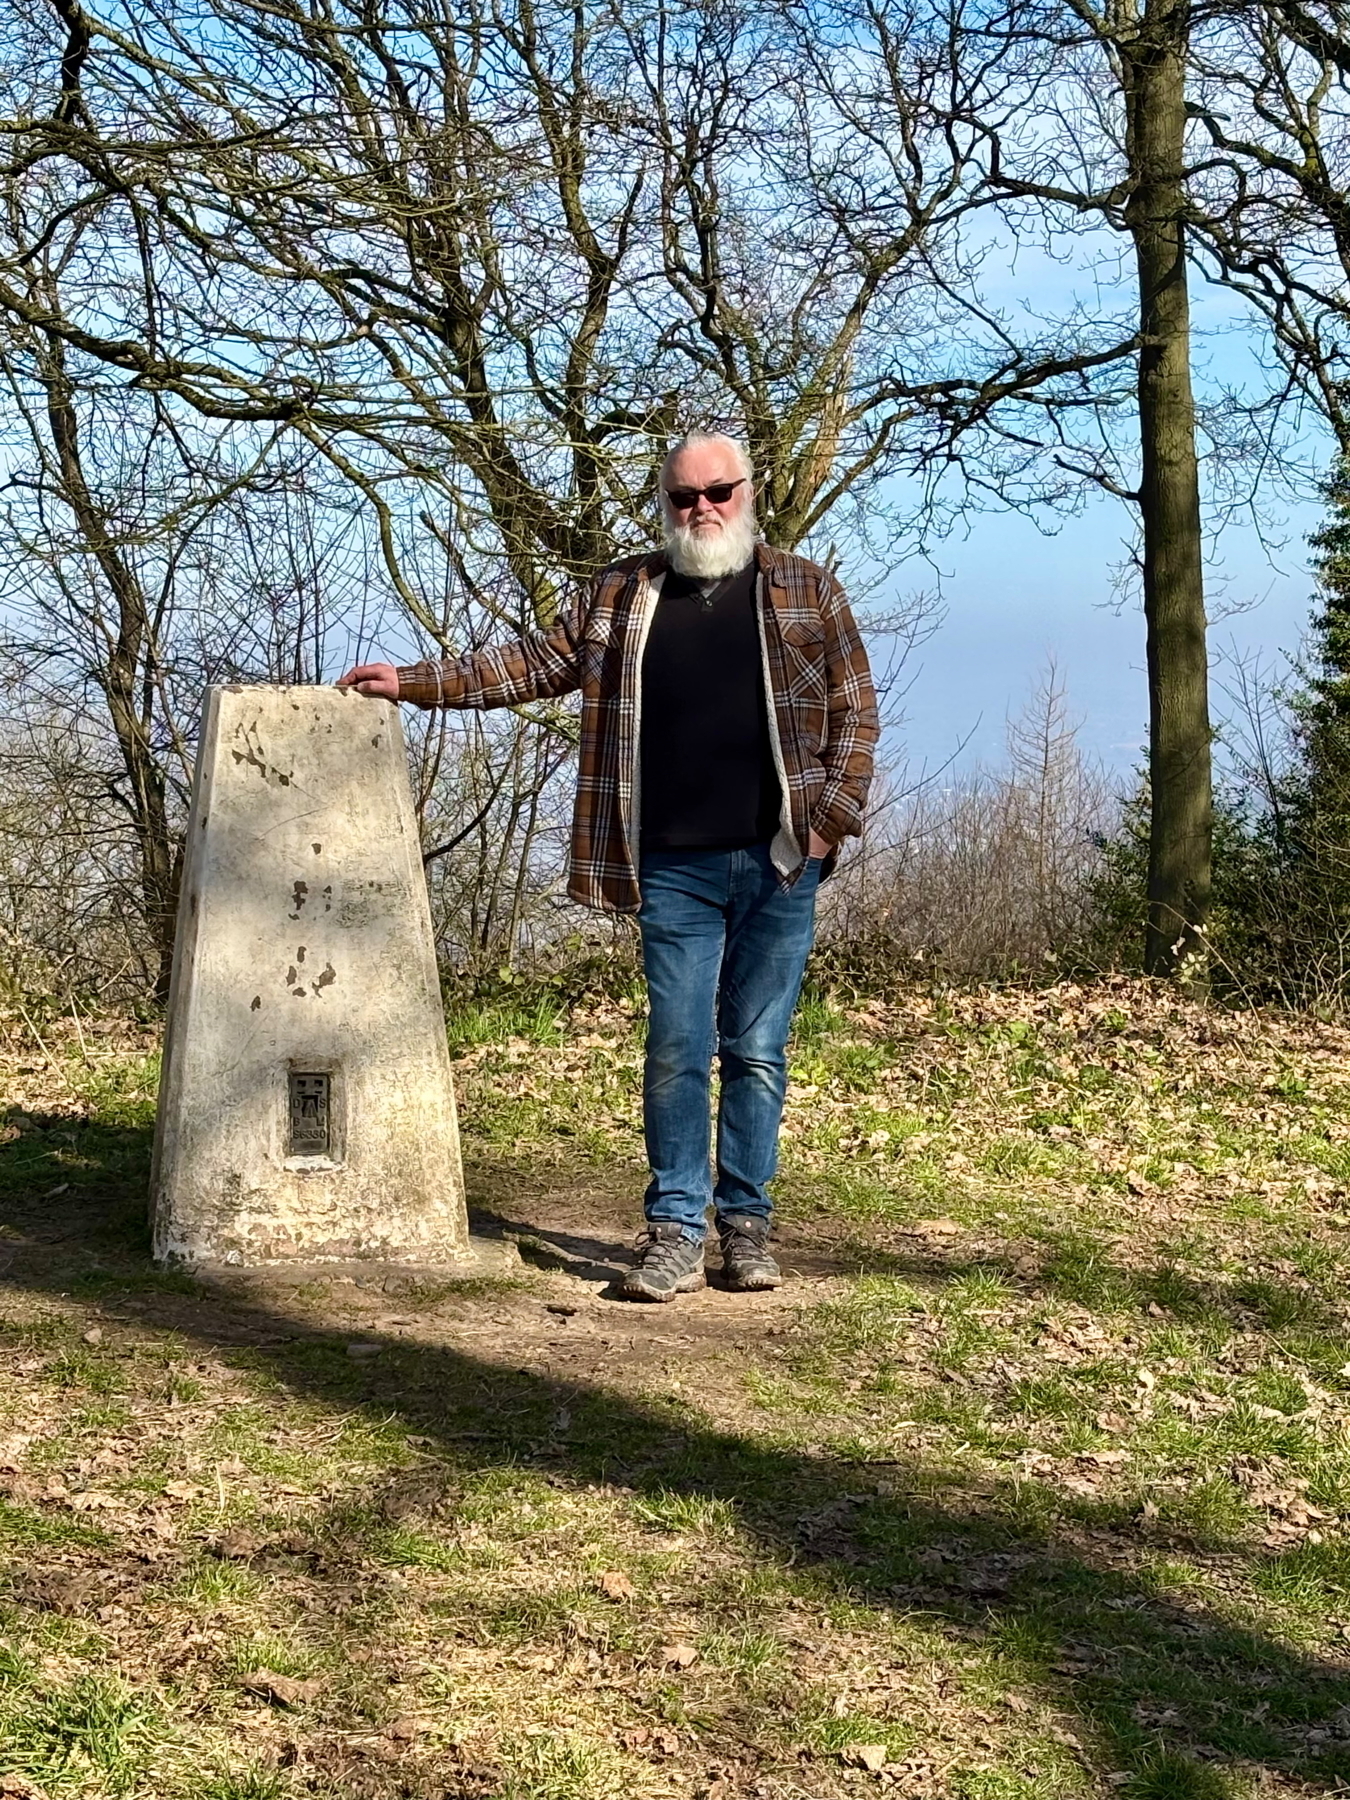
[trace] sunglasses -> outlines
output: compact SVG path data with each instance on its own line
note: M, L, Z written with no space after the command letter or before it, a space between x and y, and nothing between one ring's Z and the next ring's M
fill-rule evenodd
M725 503L739 486L743 485L746 477L734 481L715 483L701 488L683 487L666 490L666 496L673 508L682 511L692 508L700 497L704 497L711 503L717 505Z

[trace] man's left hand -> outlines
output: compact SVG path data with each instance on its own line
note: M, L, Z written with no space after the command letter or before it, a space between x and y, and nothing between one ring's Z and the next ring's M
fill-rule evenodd
M816 832L812 828L808 834L808 857L822 859L828 855L834 847Z

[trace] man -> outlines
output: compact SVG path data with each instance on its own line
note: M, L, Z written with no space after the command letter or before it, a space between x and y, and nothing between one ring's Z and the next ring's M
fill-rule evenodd
M666 1301L703 1285L707 1207L713 1204L726 1284L741 1291L777 1287L782 1277L768 1246L777 1142L787 1080L786 1040L813 934L815 896L843 838L859 832L877 732L875 697L865 652L840 586L825 569L758 541L752 471L743 447L723 435L690 434L666 458L661 478L665 549L629 558L600 573L566 619L511 643L443 663L355 666L338 685L423 706L493 707L582 691L581 737L568 892L580 903L637 914L650 999L643 1100L650 1178L644 1201L647 1227L620 1292L633 1300ZM721 1065L714 1186L709 1157L709 1087L714 1044Z

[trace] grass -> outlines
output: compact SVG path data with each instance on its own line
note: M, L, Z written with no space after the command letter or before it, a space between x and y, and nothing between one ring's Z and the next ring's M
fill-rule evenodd
M10 1773L31 1777L55 1797L92 1792L117 1796L145 1790L144 1782L159 1754L172 1745L175 1733L171 1718L159 1703L115 1678L81 1670L66 1680L51 1680L37 1663L20 1655L0 1654L0 1743Z
M879 1003L808 994L798 1019L780 1199L792 1243L820 1266L777 1301L744 1307L713 1293L674 1309L618 1310L558 1267L386 1296L332 1287L237 1303L147 1265L142 1204L156 1065L143 1042L66 1056L54 1024L45 1062L19 1044L0 1065L9 1096L0 1155L0 1253L14 1259L0 1302L0 1776L87 1800L386 1800L433 1793L535 1800L825 1800L890 1791L944 1800L1241 1800L1338 1792L1350 1782L1350 1319L1348 1038L1323 1024L1209 1015L1124 983L1033 994L904 994ZM491 1005L451 1009L467 1152L506 1187L545 1253L569 1233L622 1236L635 1183L641 1030L633 1002L579 1006L505 985ZM248 1686L258 1670L301 1687L271 1699ZM369 1362L345 1354L354 1337L386 1344Z

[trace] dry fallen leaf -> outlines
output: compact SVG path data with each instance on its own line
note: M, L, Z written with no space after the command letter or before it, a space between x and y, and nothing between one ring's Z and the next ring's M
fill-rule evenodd
M611 1570L602 1574L599 1581L600 1591L608 1598L614 1601L627 1601L636 1597L637 1589L629 1577L621 1571Z
M658 1653L660 1659L666 1666L681 1669L688 1668L698 1660L698 1652L694 1646L686 1642L674 1642L661 1647Z
M0 1472L16 1472L21 1468L32 1439L28 1434L14 1434L0 1442Z
M17 1584L18 1596L29 1605L65 1616L75 1616L89 1609L91 1602L100 1592L97 1578L92 1572L81 1570L71 1571L55 1570L30 1575ZM0 1795L6 1791L0 1787Z
M16 1772L0 1773L0 1796L5 1796L12 1800L46 1800L45 1791L41 1788L28 1776Z
M862 1768L871 1772L878 1772L886 1767L889 1760L888 1751L884 1745L872 1743L849 1744L840 1752L841 1760L849 1766Z
M265 1546L268 1540L260 1534L246 1527L236 1527L225 1532L210 1546L212 1554L223 1560L247 1561L256 1556Z
M317 1698L323 1684L316 1678L303 1680L282 1675L266 1669L257 1669L242 1676L242 1686L249 1692L281 1706L295 1707Z

